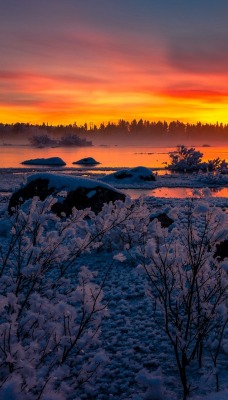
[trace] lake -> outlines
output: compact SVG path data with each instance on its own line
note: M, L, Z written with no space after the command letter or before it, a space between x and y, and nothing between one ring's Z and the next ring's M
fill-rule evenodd
M141 165L150 168L164 168L169 162L169 157L168 153L176 149L175 148L167 147L140 147L136 146L120 147L116 146L112 147L105 147L99 146L80 148L74 147L40 148L36 148L29 146L15 146L0 146L0 168L25 168L27 167L21 164L24 160L36 158L61 157L66 163L68 168L80 168L80 166L72 165L73 162L86 157L93 157L102 164L98 165L103 168L120 168L133 167ZM208 161L208 159L213 159L219 157L228 161L228 146L223 147L194 147L204 154L203 161ZM32 166L26 166L29 168Z
M151 196L163 198L181 198L179 199L191 198L195 196L195 191L199 192L203 197L203 193L202 189L186 188L173 187L173 188L162 187L162 188L151 189L145 190L147 189L127 189L123 190L124 193L128 195L133 199L137 199L138 198L142 195L147 196ZM210 188L210 193L211 197L221 197L228 198L228 188Z

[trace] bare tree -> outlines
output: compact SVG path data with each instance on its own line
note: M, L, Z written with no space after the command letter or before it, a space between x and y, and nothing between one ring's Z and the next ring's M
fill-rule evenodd
M140 212L129 203L125 205L121 202L104 206L103 210L97 216L89 210L74 210L70 217L61 219L52 213L51 209L54 200L50 197L43 202L35 198L16 210L12 217L2 217L1 223L5 228L5 236L1 237L0 256L0 308L1 312L0 339L0 397L3 398L9 387L14 388L24 398L45 399L46 393L56 399L73 392L81 385L91 380L105 355L100 354L99 358L90 356L88 349L95 346L100 333L102 318L106 313L107 305L103 300L103 289L108 276L111 263L107 262L107 269L98 283L94 283L94 273L85 267L81 267L80 256L87 252L97 251L101 246L106 246L112 232L114 237L118 237L119 229L128 223L129 219L141 218Z
M144 247L141 247L141 261L149 280L149 285L156 322L168 337L174 351L177 365L183 389L183 399L185 400L190 393L191 385L187 371L193 360L198 357L199 365L202 365L203 347L208 346L213 336L219 331L219 342L215 351L212 356L214 365L216 364L225 327L227 323L228 281L227 272L219 264L214 256L217 244L227 236L227 218L224 213L210 209L201 202L191 202L186 209L186 216L184 220L176 222L177 228L173 228L170 233L167 229L162 229L158 221L153 221L153 237L147 240ZM216 378L218 387L218 374Z

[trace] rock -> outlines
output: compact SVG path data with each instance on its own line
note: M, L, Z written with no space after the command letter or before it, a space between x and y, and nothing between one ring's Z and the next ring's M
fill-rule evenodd
M109 185L103 183L98 181L85 178L80 178L68 176L44 173L40 173L29 176L27 184L12 195L9 202L8 211L12 216L14 209L22 204L27 200L37 196L43 201L49 196L51 195L57 199L57 201L52 207L53 212L60 216L64 213L67 217L71 214L73 206L74 208L81 209L89 208L96 213L100 212L104 204L118 200L125 201L126 195L120 192ZM58 195L62 191L66 192L64 199Z
M57 165L62 166L67 164L60 158L58 157L51 157L49 158L41 158L26 160L21 163L21 164L28 165Z
M49 181L50 180L46 179L39 178L35 180L30 182L25 186L21 188L17 191L13 193L9 201L8 211L11 216L13 213L13 209L16 208L22 204L27 200L33 198L34 196L38 196L42 201L46 199L49 195L53 194L55 190L54 187L49 187Z
M163 228L167 228L171 225L173 224L174 220L173 221L170 217L169 218L167 214L163 213L157 215L156 216L150 217L150 221L152 221L156 218L161 223L161 227Z
M108 182L112 182L114 185L114 182L121 181L128 183L139 183L143 181L154 181L156 180L155 176L149 168L139 166L134 168L128 169L123 169L105 176L102 180Z
M228 258L228 241L227 239L216 245L216 251L214 255L215 258L218 258L218 261L222 261L226 258Z
M100 186L95 186L92 190L87 188L80 187L75 190L70 192L64 200L63 202L59 202L53 205L52 209L59 217L63 212L67 217L71 214L73 206L77 209L82 209L89 208L97 214L102 210L104 203L115 202L116 200L120 200L124 201L126 197L124 194L120 193L114 191Z
M130 178L132 177L132 173L128 172L128 170L121 170L117 172L114 175L115 178L119 180L126 179L126 178Z
M88 158L84 158L77 161L73 162L73 164L91 165L101 164L93 158L91 157L86 157Z

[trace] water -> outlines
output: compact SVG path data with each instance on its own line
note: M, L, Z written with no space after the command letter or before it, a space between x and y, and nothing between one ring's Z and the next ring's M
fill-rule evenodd
M159 198L181 198L179 199L190 198L196 196L196 191L199 198L199 193L203 198L203 189L185 188L176 188L178 187L173 188L161 187L163 188L149 189L150 190L144 189L128 189L122 190L125 194L129 195L132 199L136 199L140 197L142 195L149 196L153 196ZM219 197L228 198L228 188L210 188L210 193L211 197Z
M81 148L73 147L45 148L36 148L28 146L0 146L0 168L25 168L25 166L20 163L28 159L55 157L61 157L66 163L68 168L80 168L80 166L74 165L72 163L82 158L88 157L92 157L101 163L98 167L107 168L118 168L135 167L140 165L150 168L164 168L169 162L169 157L168 153L176 149L175 148L143 147L136 147L132 146L124 147L104 147L98 146ZM203 161L208 161L208 159L213 159L219 157L228 161L228 146L223 147L210 147L206 148L202 147L196 147L196 150L200 150L204 154ZM31 166L26 167L31 168Z
M24 160L36 158L61 157L66 163L66 167L54 167L54 170L63 172L67 174L70 173L69 169L72 169L76 175L99 177L99 175L108 174L120 168L135 167L141 165L150 168L159 169L158 175L162 175L167 173L165 167L169 161L169 153L176 148L142 147L136 147L132 146L126 147L106 147L98 146L82 148L71 147L47 148L35 148L28 146L0 146L0 164L1 183L0 190L6 192L14 188L17 181L22 181L22 177L25 171L31 172L38 169L49 170L53 168L49 166L26 166L21 164ZM193 197L195 189L184 187L160 187L152 189L125 189L125 192L129 194L132 198L137 198L141 195L152 196L163 198L182 198ZM228 161L228 147L196 147L196 150L200 150L204 154L203 161L207 161L219 157ZM85 157L92 157L101 163L95 167L79 165L74 165L71 163ZM228 187L216 189L211 189L211 197L221 197L228 198ZM4 168L9 169L14 168L14 173L4 173ZM172 173L170 178L175 178L175 174Z

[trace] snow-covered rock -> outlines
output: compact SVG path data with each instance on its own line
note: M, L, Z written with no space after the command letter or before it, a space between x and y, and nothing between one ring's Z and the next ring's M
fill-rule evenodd
M125 183L137 183L142 182L155 181L156 180L154 175L150 169L142 166L139 166L134 168L128 169L123 169L105 176L105 177L101 179L106 182L114 183L122 181Z
M222 261L226 258L228 258L228 241L227 239L223 240L223 241L216 245L216 251L214 256L220 261Z
M93 158L91 157L86 157L88 158L84 158L77 161L73 162L73 164L91 165L101 164Z
M23 203L24 201L37 196L42 200L44 200L51 195L57 199L57 202L53 205L52 209L56 214L60 215L63 213L70 216L73 207L80 209L90 208L96 213L100 211L105 203L114 202L117 200L125 201L126 195L109 185L96 180L48 173L38 173L28 176L27 183L12 195L9 204L8 211L12 214L12 209Z
M167 228L171 225L173 224L174 220L169 217L166 213L159 213L159 212L155 214L150 216L150 220L152 221L156 218L161 224L162 229L163 228Z
M22 164L27 165L58 165L62 166L67 164L59 157L51 157L49 158L41 158L26 160L22 162Z

